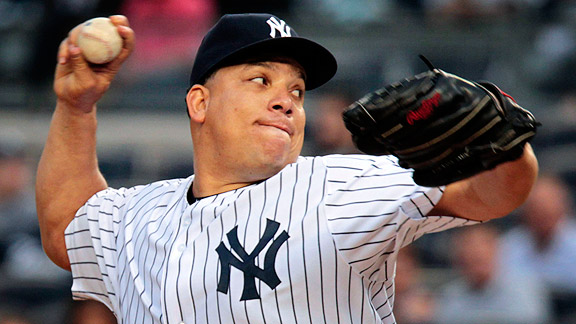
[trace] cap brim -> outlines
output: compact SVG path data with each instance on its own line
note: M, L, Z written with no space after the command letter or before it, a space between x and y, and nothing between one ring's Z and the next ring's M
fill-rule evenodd
M335 74L337 70L337 62L334 56L325 48L321 45L317 43L307 39L299 37L283 37L281 38L273 38L260 41L239 49L229 54L221 63L240 60L244 58L248 59L256 57L285 57L292 58L298 62L304 69L306 76L306 90L312 90L328 82Z

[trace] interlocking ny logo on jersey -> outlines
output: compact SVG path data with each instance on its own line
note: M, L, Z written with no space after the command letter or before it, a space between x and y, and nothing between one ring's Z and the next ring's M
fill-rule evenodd
M238 238L237 233L238 226L234 227L227 235L228 241L232 250L236 253L237 257L221 242L216 250L220 258L221 271L217 291L227 294L229 289L231 268L232 266L244 273L244 285L241 300L261 299L256 287L256 278L258 278L272 289L276 288L281 282L275 270L275 262L278 250L289 237L288 233L284 231L276 238L272 242L265 255L264 260L264 268L262 269L255 265L255 259L275 236L280 224L272 220L267 219L266 227L263 235L252 252L249 255L241 245Z
M270 27L270 35L272 38L276 38L276 34L277 30L280 34L280 37L291 37L291 30L289 26L282 20L278 20L276 17L272 17L267 20L267 23Z

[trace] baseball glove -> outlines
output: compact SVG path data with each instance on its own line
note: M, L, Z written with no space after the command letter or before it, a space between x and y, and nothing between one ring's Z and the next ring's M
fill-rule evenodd
M365 96L348 107L343 114L343 119L358 149L368 154L377 155L391 154L397 157L401 167L414 169L413 178L418 185L433 187L444 185L467 178L505 162L515 160L522 155L525 144L535 136L538 123L530 112L522 108L509 96L492 83L482 82L472 82L435 68L425 59L431 70L385 87Z

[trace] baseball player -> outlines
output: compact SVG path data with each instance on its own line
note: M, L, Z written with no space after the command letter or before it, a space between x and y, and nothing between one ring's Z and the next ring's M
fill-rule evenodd
M410 168L411 159L402 154L404 146L388 147L383 136L369 140L372 125L361 124L370 117L378 126L385 97L364 99L351 106L344 118L360 148L368 151L380 148L389 154L301 157L305 123L304 92L321 86L336 73L335 57L320 44L299 36L284 20L269 14L224 15L206 35L196 54L186 99L194 152L195 175L128 188L110 189L98 169L96 154L96 105L133 48L134 35L125 16L111 16L125 43L119 58L103 66L87 65L75 43L77 29L73 30L60 47L54 87L58 99L37 174L37 204L45 251L57 265L72 271L74 299L96 299L111 308L120 323L395 323L393 314L395 262L399 249L425 234L504 216L523 202L537 175L537 162L527 140L530 134L511 144L518 134L507 132L505 150L514 146L520 153L496 162L499 150L492 146L481 158L492 161L489 167L452 177L447 185L420 185L414 182L415 171L438 175L438 165ZM490 112L503 110L495 96L467 91L474 100L469 106L483 106ZM453 82L462 89L475 85L435 69L432 81ZM467 104L466 100L449 101L444 95L431 106L442 108ZM444 143L450 132L426 146L435 148L438 141ZM414 115L411 122L429 115L430 111ZM469 144L485 138L476 132ZM445 169L455 172L461 169L456 163ZM452 154L430 159L445 162ZM489 131L501 138L500 127ZM455 124L460 125L471 118L464 118ZM415 136L426 138L426 131Z

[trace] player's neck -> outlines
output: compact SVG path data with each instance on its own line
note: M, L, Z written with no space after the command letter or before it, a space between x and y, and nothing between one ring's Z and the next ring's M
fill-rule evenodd
M196 174L193 183L190 188L188 194L188 201L192 203L202 198L211 196L245 187L261 181L243 182L230 182L230 183L219 181L207 181L206 177L201 177Z
M242 188L262 181L276 174L282 170L273 170L269 168L255 167L244 164L241 168L239 163L222 163L216 159L210 159L206 162L199 157L195 155L194 166L194 184L192 190L193 197L206 197Z

